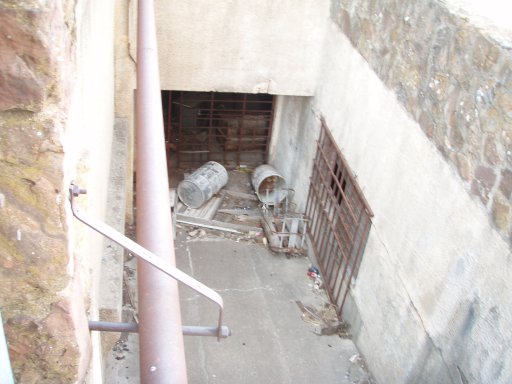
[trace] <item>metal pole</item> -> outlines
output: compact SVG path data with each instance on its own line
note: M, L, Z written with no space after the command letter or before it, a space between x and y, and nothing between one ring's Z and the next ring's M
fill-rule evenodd
M113 332L118 332L137 333L139 332L137 323L114 322L98 321L88 321L90 331ZM226 338L231 335L230 329L226 326L222 326L219 333L219 328L214 326L209 327L201 326L183 326L182 333L185 336L208 336L220 338Z
M136 203L137 239L138 243L175 266L175 260L170 209L169 191L160 86L153 0L138 0L137 57L136 132ZM177 282L144 261L139 260L137 265L138 271L140 366L141 384L186 383L187 379L178 289Z

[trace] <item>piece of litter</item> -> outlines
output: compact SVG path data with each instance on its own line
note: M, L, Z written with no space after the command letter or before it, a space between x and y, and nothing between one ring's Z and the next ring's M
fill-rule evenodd
M358 362L359 358L359 354L354 354L356 355L351 356L349 359L350 362L354 364Z

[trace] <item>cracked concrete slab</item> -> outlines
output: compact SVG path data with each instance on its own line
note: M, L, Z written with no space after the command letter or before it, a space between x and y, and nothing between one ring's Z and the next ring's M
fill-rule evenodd
M299 300L306 305L321 308L327 300L324 294L313 289L313 281L306 275L310 262L306 257L294 257L290 258L272 253L264 245L225 238L213 231L204 237L189 238L187 231L191 228L178 228L176 243L176 258L178 267L217 291L223 297L225 305L224 323L232 329L232 336L218 342L216 338L185 336L185 345L189 383L303 383L371 383L370 378L352 341L335 335L317 335L315 326L302 320L301 311L295 302ZM218 312L214 305L186 287L180 286L181 305L183 325L216 326ZM115 355L119 360L108 383L138 383L137 335L129 335L120 346L124 353Z
M225 324L232 329L232 336L220 342L213 338L186 337L185 341L189 379L189 383L308 383L312 382L333 383L358 383L370 377L357 363L350 362L358 353L352 341L338 336L318 336L315 332L315 327L303 321L301 312L296 303L297 299L320 309L327 301L326 295L315 293L312 282L306 275L310 262L306 257L295 257L289 258L271 253L264 245L210 237L181 242L179 234L176 253L178 266L221 294L225 303ZM183 323L191 325L214 325L218 316L213 305L186 288L181 289Z
M318 335L318 326L304 321L297 300L309 307L322 308L328 299L324 293L313 288L315 282L306 275L311 262L305 257L290 257L273 253L262 242L243 235L200 228L179 224L176 229L175 249L177 266L184 271L215 290L223 297L225 306L225 323L232 331L232 336L219 342L215 338L185 336L185 347L189 384L212 383L329 383L354 384L373 383L352 341L335 335ZM138 336L134 334L123 334L111 355L105 382L116 384L139 384L138 357ZM188 288L180 285L180 293L183 325L215 326L218 315L215 305ZM245 207L250 186L249 173L232 171L226 188L241 195L226 197L228 208ZM125 264L125 277L132 297L125 306L125 314L130 314L131 305L136 306L136 259ZM179 174L174 179L174 184L181 179Z

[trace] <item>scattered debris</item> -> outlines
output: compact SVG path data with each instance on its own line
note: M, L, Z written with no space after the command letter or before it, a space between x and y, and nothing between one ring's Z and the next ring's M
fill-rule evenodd
M357 370L353 371L350 369L346 374L346 378L350 378L354 375L357 377L356 380L352 381L353 383L358 384L376 384L375 380L369 372L367 368L363 358L359 354L355 354L349 358L349 362L355 366Z
M252 227L238 225L234 225L230 223L226 223L212 220L203 220L191 218L185 219L182 218L178 215L177 221L181 223L204 228L234 233L238 233L240 234L246 232L248 233L252 230L259 230Z
M308 270L307 275L313 279L314 281L313 289L316 291L320 291L324 286L323 280L321 279L319 270L315 266L311 265Z
M359 363L361 360L361 358L359 354L355 354L349 358L349 361L354 364Z
M305 305L300 301L296 301L296 303L302 311L302 319L306 322L314 325L318 328L314 333L318 335L337 335L342 338L349 338L350 336L348 331L349 325L343 321L339 321L336 311L336 307L330 303L325 303L324 307L320 309L310 306Z
M319 271L314 265L310 266L308 270L307 275L313 278L317 278L315 277L320 276L320 272Z
M291 213L275 216L268 211L267 210L262 221L264 231L269 241L271 249L276 252L298 254L305 254L306 226L307 221L302 214L291 214Z

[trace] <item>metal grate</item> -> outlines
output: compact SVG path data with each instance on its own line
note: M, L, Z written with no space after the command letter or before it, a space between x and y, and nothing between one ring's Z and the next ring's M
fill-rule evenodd
M195 167L211 160L219 162L228 167L235 167L241 165L255 166L266 162L268 152L273 116L274 96L266 94L253 94L229 93L172 91L162 91L164 111L165 133L168 153L168 157L175 155L177 162L177 167Z
M346 161L333 139L323 119L315 158L305 215L309 218L309 236L329 295L332 301L337 307L338 315L341 316L346 297L350 288L350 283L357 273L368 236L373 215Z

